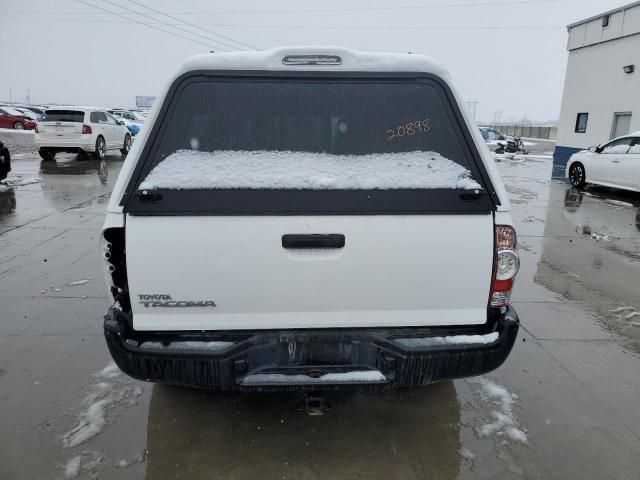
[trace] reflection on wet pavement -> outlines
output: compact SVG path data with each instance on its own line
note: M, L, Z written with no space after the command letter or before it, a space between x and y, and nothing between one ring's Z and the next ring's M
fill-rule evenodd
M454 385L450 382L419 389L378 394L350 393L336 393L326 395L333 408L322 417L310 417L297 410L298 397L292 393L243 395L207 392L162 386L154 386L149 412L147 480L183 478L195 479L319 479L332 478L415 479L419 478L448 479L457 477L460 463L459 412Z

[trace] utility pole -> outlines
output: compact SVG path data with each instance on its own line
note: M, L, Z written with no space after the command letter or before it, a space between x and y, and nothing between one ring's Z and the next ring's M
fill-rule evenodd
M469 100L466 102L469 112L473 115L473 119L476 120L477 113L477 109L479 104L479 101L474 99L475 100Z
M30 89L28 89L27 92L26 101L29 106L31 103L30 93Z
M9 89L10 99L10 103L12 103L12 91L13 90Z
M503 112L500 110L498 110L494 112L494 124L496 125L500 125L501 120Z

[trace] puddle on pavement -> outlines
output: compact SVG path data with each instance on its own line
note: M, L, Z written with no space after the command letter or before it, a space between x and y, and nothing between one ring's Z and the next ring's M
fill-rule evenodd
M589 186L584 189L576 189L567 184L547 181L550 169L529 169L526 162L520 165L499 166L501 172L508 171L507 189L513 202L513 214L516 224L544 224L543 238L523 237L520 244L523 253L536 256L535 282L569 300L581 302L595 314L599 325L612 333L623 335L634 341L640 339L640 302L638 286L640 275L640 194L601 187ZM541 207L546 210L544 219L538 212ZM626 312L616 311L621 307L629 308ZM529 206L534 201L535 207Z

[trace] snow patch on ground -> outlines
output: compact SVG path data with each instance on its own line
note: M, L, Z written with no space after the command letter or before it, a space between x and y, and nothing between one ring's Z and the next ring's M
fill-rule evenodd
M417 348L437 346L448 345L490 344L495 342L499 336L498 332L491 332L493 333L482 335L461 335L441 337L404 338L395 339L396 342L408 348Z
M36 132L33 130L18 130L14 129L0 128L0 133L5 133L5 134L9 133L16 134L25 134L32 135Z
M517 395L511 393L504 387L492 381L485 378L479 378L471 381L480 385L480 393L483 399L491 402L493 409L490 413L490 422L482 425L478 428L478 434L485 437L496 436L503 439L507 439L525 444L529 442L526 433L518 427L518 423L513 411L514 403L518 399Z
M4 185L7 187L16 187L29 185L33 184L37 184L42 182L42 180L37 178L23 178L17 175L17 177L9 179L4 180Z
M306 375L263 374L256 374L245 377L241 384L248 385L256 384L307 383L319 383L336 382L353 383L382 382L388 379L380 372L376 371L354 371L352 372L329 373L317 378L313 378Z
M131 465L139 463L143 463L145 460L145 458L143 454L139 454L129 458L123 459L117 462L116 466L119 468L125 468Z
M68 460L65 466L65 478L69 479L76 478L80 472L81 461L82 457L81 455L77 455Z
M78 416L76 425L61 438L64 448L71 448L82 444L100 434L107 422L107 415L109 411L119 404L127 404L132 405L137 403L137 398L142 394L142 390L139 386L117 384L113 381L122 375L116 364L112 362L94 374L94 378L97 380L83 400L83 407Z
M69 459L64 466L64 470L65 478L70 479L77 478L79 477L85 479L87 478L96 479L100 476L99 471L102 465L103 465L104 457L100 452L94 451L82 451L81 453Z
M206 152L179 150L169 156L154 168L140 185L139 189L181 189L186 190L209 189L286 189L325 190L335 189L346 190L371 189L481 189L480 185L471 178L471 171L435 152L414 152L360 155L334 155L323 153L280 151L222 151Z
M459 450L459 455L460 453L461 458L471 461L476 459L476 455L472 453L469 449L465 447L461 447Z
M88 278L70 282L69 281L66 285L69 287L78 286L83 285L87 283L91 280L91 277L88 277Z

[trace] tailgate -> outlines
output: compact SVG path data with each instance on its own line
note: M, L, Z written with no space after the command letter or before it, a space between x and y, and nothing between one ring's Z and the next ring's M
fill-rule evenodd
M183 217L131 216L127 219L126 235L127 265L135 328L139 330L199 330L456 325L485 323L493 259L493 223L491 214L483 215L345 216L213 217L209 216ZM283 248L283 234L343 234L345 240L343 248Z
M297 328L465 325L486 323L494 253L493 190L455 99L444 83L432 76L404 78L352 78L335 72L319 78L274 78L275 73L248 79L200 75L181 80L168 95L148 138L123 202L126 219L127 274L135 328L141 330L220 330Z

